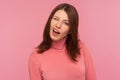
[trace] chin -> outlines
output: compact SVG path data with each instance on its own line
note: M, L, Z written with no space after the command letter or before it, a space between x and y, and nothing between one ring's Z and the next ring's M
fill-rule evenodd
M53 36L50 36L51 40L57 41L61 39Z
M51 40L57 41L61 39L56 38L52 38L51 36Z

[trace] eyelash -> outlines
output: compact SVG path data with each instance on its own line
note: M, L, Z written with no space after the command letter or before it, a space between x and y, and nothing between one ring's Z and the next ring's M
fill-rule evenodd
M67 22L62 22L66 25L69 26L69 23ZM54 17L53 19L55 20L59 20L58 19Z
M64 24L69 25L69 23L65 22L64 23Z
M53 18L55 20L59 20L57 18Z

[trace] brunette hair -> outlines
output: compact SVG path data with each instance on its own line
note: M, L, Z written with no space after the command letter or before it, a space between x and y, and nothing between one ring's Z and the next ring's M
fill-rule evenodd
M78 55L80 55L79 43L78 40L79 42L78 37L78 26L79 18L78 13L74 6L71 5L67 3L64 3L60 4L54 8L49 17L45 26L44 32L43 35L43 40L37 48L38 48L38 53L42 53L50 48L51 46L52 41L49 34L50 32L50 24L51 20L54 15L56 11L61 10L63 10L67 13L69 21L70 30L70 34L68 34L68 36L66 40L66 48L67 52L71 59L72 60L76 62L77 62L77 59L76 59Z

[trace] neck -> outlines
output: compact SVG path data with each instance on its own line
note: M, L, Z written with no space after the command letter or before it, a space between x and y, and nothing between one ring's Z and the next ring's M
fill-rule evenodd
M61 50L65 48L66 37L62 39L57 41L52 41L52 48L59 50Z

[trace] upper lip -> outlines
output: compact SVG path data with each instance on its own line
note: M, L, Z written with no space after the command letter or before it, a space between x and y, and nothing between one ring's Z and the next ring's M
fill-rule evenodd
M53 28L53 32L54 31L58 33L61 33L55 28Z

